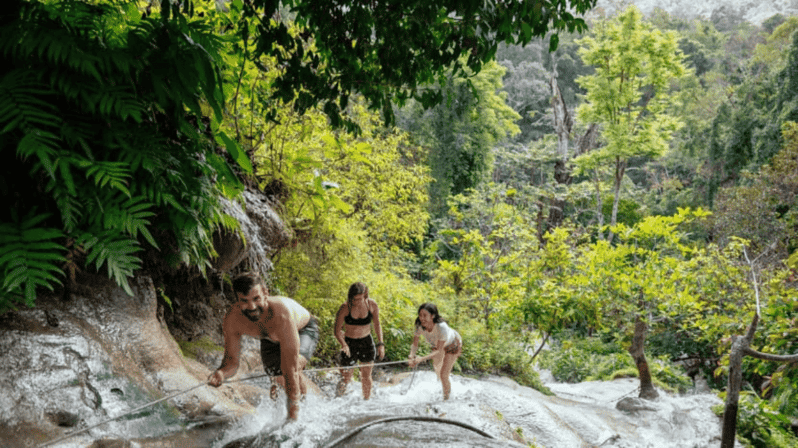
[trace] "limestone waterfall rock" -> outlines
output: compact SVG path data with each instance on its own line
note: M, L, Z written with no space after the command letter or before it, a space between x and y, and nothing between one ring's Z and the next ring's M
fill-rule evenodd
M73 295L71 302L64 302L59 298L39 296L35 309L23 309L0 316L0 440L22 446L40 444L119 415L162 397L191 387L205 381L210 372L209 368L181 355L180 349L165 327L156 317L156 294L149 277L140 276L132 281L134 295L130 296L108 279L99 276L81 279L89 294ZM254 405L266 391L249 384L234 383L217 389L207 386L200 387L147 411L154 415L143 419L169 420L202 419L212 415L229 420L255 411ZM139 418L111 422L87 433L96 436L111 433L132 437L148 437L147 430L163 425L152 423L142 423Z
M68 301L61 298L61 294L37 296L35 308L23 308L0 316L0 447L9 448L38 445L124 414L148 403L203 383L221 361L221 317L229 305L229 291L207 283L199 273L181 269L179 275L156 266L152 277L144 273L131 280L132 297L103 275L80 274ZM109 435L127 438L157 437L157 431L172 431L182 426L223 422L254 412L255 406L268 391L249 382L236 382L217 388L202 386L126 418L112 421L82 434L88 442ZM291 234L273 208L274 204L258 191L246 191L241 202L223 200L224 211L240 223L240 231L214 234L214 243L219 256L212 261L215 279L245 269L253 269L265 276L272 270L270 255L290 242ZM262 372L257 341L246 337L242 347L242 363L236 378ZM218 347L184 357L174 337L186 342L203 335ZM162 300L160 309L152 278L159 278L172 296L171 320L165 319Z
M222 200L225 213L235 218L240 223L240 234L228 232L214 234L214 244L219 255L213 262L214 269L218 271L228 273L235 268L243 264L249 269L257 271L266 278L273 267L269 256L278 249L288 245L292 235L279 216L274 210L270 201L263 194L247 190L243 194L243 204L225 199Z

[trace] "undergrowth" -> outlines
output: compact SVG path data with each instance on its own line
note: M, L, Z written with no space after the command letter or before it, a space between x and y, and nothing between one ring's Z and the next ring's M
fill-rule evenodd
M555 344L553 349L542 352L538 357L538 366L550 370L555 379L562 382L575 383L586 381L609 381L619 378L638 377L637 368L632 358L627 351L614 342L604 342L597 338L585 338L568 340ZM675 365L663 358L649 357L649 366L654 384L660 388L669 392L685 393L692 385L692 381L680 366Z
M780 412L767 400L763 400L751 391L741 391L738 403L737 428L736 427L737 441L746 448L793 448L798 446L798 437L791 430L791 422L789 418ZM724 405L713 406L712 410L720 417L723 417ZM720 396L725 399L725 392Z

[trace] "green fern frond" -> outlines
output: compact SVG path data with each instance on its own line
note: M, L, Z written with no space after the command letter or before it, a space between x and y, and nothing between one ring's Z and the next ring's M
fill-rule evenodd
M145 197L138 196L121 202L117 201L114 204L109 201L103 201L107 204L103 218L103 227L108 230L122 231L134 238L138 238L139 233L154 247L159 248L153 237L148 229L150 223L147 218L155 216L155 213L151 211L153 204L147 201Z
M109 186L123 193L130 198L131 194L127 186L128 181L132 177L127 164L121 162L103 161L93 161L83 160L78 165L86 170L86 177L94 180L95 186L100 187Z
M74 193L65 188L62 182L58 182L54 179L51 179L47 186L47 191L50 191L60 212L64 230L68 233L74 232L77 227L82 215L82 205Z
M51 178L55 178L56 165L55 156L60 148L60 143L58 138L51 133L38 130L26 134L19 142L17 148L17 154L24 159L33 156L38 160L38 164L48 173Z
M103 80L97 68L98 54L101 54L101 48L96 48L97 51L86 51L85 44L87 35L96 34L92 29L96 22L91 16L106 8L87 5L80 2L70 2L70 7L61 9L37 3L24 5L22 18L15 23L9 24L6 28L13 32L4 33L6 37L0 38L0 52L16 59L40 61L52 65L66 65L77 71L94 77L98 82Z
M70 117L70 120L65 122L60 130L60 134L66 147L73 148L77 154L80 148L83 152L82 156L90 160L94 160L94 155L89 142L94 138L94 133L93 124L87 121L80 119L83 117ZM81 157L76 154L72 155L77 160Z
M177 210L177 211L185 214L186 210L173 194L168 191L161 185L157 183L152 183L150 184L141 186L140 190L144 197L150 202L160 207L165 206Z
M240 230L241 225L239 221L234 217L223 213L221 214L220 223L221 227L228 230L235 231Z
M87 252L87 265L94 263L98 272L103 265L107 266L108 277L114 279L118 286L122 287L129 295L133 296L128 280L141 265L141 260L134 254L142 249L136 240L125 236L115 231L106 231L98 235L87 233L80 236L77 241Z
M14 222L0 224L0 258L0 310L14 308L13 302L24 302L27 306L32 307L36 297L36 289L41 286L53 291L53 285L61 283L59 277L64 276L60 266L66 260L63 254L66 250L58 241L64 237L63 233L57 229L38 227L49 215L31 212L20 223L14 215Z
M131 118L137 123L141 123L144 110L134 93L123 87L108 87L97 92L92 99L92 108L95 104L99 112L107 117L118 117L124 120Z
M2 126L1 135L19 128L25 131L42 128L52 131L57 130L61 125L62 121L57 114L57 110L46 98L51 97L51 92L34 81L36 74L30 71L17 70L9 73L0 80L0 126Z

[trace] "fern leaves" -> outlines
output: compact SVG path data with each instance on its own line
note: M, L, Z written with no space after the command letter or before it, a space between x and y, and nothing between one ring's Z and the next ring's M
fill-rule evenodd
M110 230L98 235L86 233L78 239L77 243L89 251L87 260L87 264L95 264L96 269L100 270L103 265L107 266L108 277L114 279L128 294L133 295L127 279L133 276L134 272L141 267L141 260L134 254L142 249L134 239L120 237L115 231Z
M125 163L108 161L100 162L95 161L93 162L87 160L81 162L79 166L86 169L86 177L94 180L95 186L99 188L110 186L120 191L130 197L130 192L126 185L128 178L130 178L130 173Z
M150 222L146 219L156 215L151 211L152 205L142 197L137 197L126 200L125 202L111 203L112 207L108 207L102 215L103 228L107 230L112 230L121 231L135 239L140 235L144 237L155 248L159 247L148 229Z
M60 265L67 260L62 253L66 250L59 242L64 236L60 230L39 226L49 215L31 212L21 221L17 219L16 214L12 212L12 222L0 223L0 282L2 286L2 296L11 297L12 301L0 300L0 313L14 307L13 302L22 302L29 306L33 306L36 295L36 288L43 287L52 290L52 285L60 282L61 271Z
M0 178L20 179L0 214L0 311L17 303L34 304L36 287L54 288L63 276L66 241L73 242L75 251L86 254L86 264L102 270L130 294L128 279L143 265L141 251L167 249L160 259L173 259L203 270L214 253L211 234L220 226L233 226L222 214L218 197L227 192L236 193L240 183L224 158L217 154L209 123L202 111L209 107L221 116L221 73L215 63L222 43L207 24L178 15L171 19L140 19L135 6L125 11L116 6L79 1L56 2L32 0L13 4L0 23L0 169ZM11 218L14 210L46 210L28 215L23 219Z

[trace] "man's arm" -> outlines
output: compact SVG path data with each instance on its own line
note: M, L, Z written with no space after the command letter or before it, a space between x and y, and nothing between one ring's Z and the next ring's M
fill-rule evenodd
M298 330L288 310L282 302L275 301L276 306L270 304L274 313L273 321L275 325L274 331L279 339L281 362L281 368L285 382L287 395L288 419L297 420L298 415L300 392L299 352L300 344Z
M241 346L241 333L237 331L232 311L225 318L223 324L223 330L225 349L223 359L221 365L209 378L209 384L215 387L219 387L225 379L234 376L237 372L239 365Z

